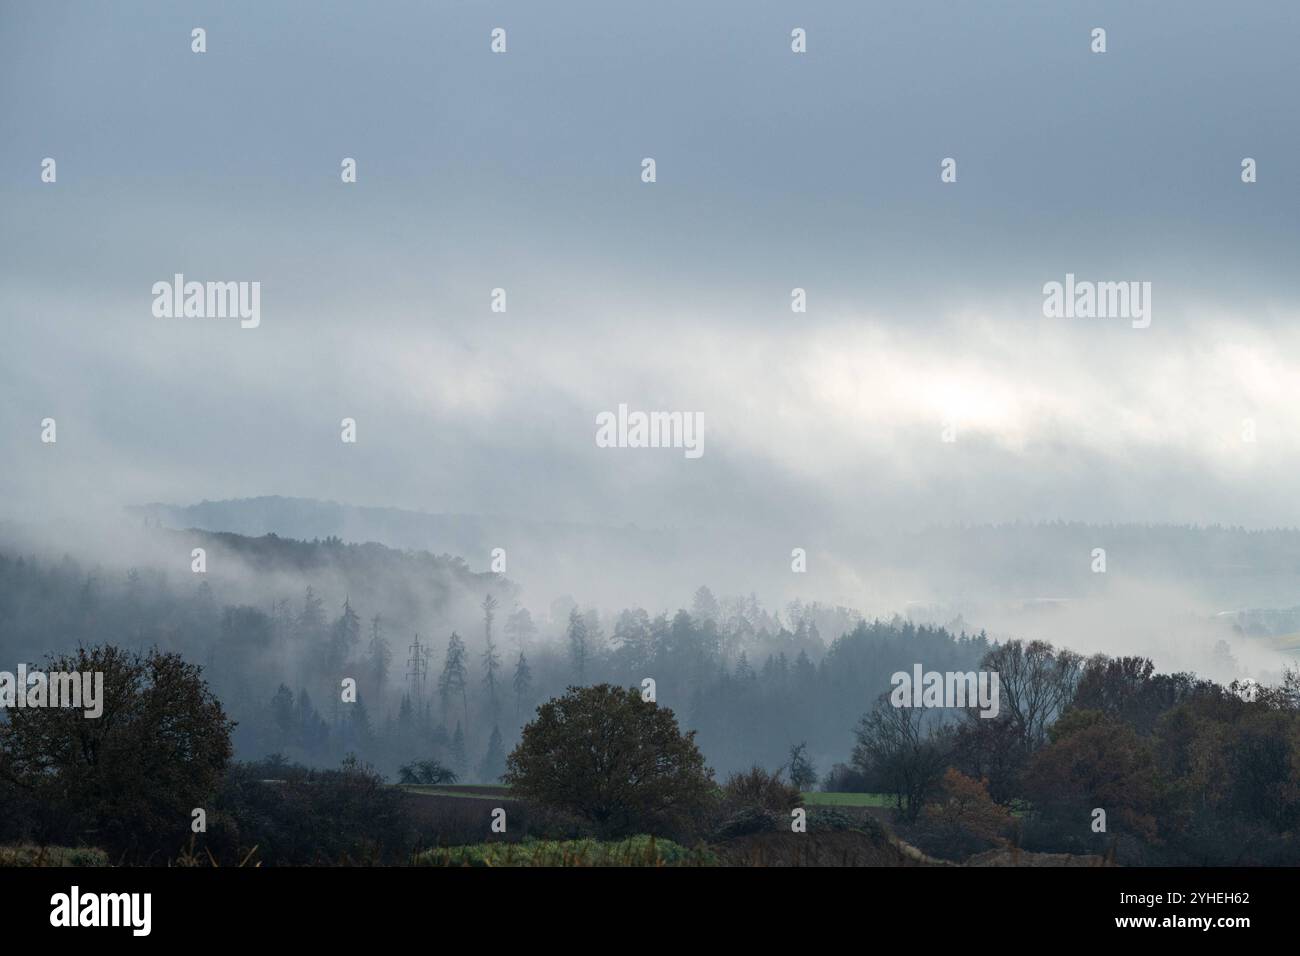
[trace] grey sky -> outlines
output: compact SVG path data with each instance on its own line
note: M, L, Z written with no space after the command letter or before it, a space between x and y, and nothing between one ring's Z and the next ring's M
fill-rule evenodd
M7 515L278 493L438 511L504 513L596 523L843 530L889 524L1040 518L1300 524L1290 477L1300 465L1297 332L1297 7L1290 3L822 3L466 3L0 4L0 506ZM1155 316L1145 331L1116 320L1043 318L1041 284L1069 272L1086 279L1151 281ZM190 279L261 281L262 324L152 317L150 286L180 271ZM707 453L595 448L594 416L618 406L703 412ZM38 442L43 417L58 419L58 446ZM338 441L343 416L359 421L356 447ZM1089 53L1091 27L1108 29L1108 53ZM509 53L489 52L489 30L507 28ZM958 183L939 183L939 160L957 158ZM339 182L342 157L358 159L359 183ZM1259 160L1259 183L1240 183L1243 156ZM509 313L489 312L489 291L508 289ZM790 313L792 287L808 289L809 313ZM809 53L790 53L789 31L807 28ZM190 53L193 26L207 28L209 53ZM39 182L44 156L58 160L58 184ZM643 156L657 159L658 183L639 182ZM1245 418L1256 421L1257 442L1239 440ZM950 420L959 440L938 440Z

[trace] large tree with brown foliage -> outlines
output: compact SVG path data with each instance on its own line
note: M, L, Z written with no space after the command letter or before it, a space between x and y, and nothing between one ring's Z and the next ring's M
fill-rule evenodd
M594 824L603 836L665 832L681 826L692 813L706 803L713 789L712 775L694 741L694 732L681 733L673 711L643 700L640 691L602 684L589 687L571 687L564 695L540 705L535 719L524 728L520 743L508 758L505 780L521 797L576 814Z
M153 650L143 656L108 644L48 658L44 672L103 673L102 715L88 718L81 709L59 708L14 709L0 728L0 776L16 801L29 837L42 841L95 844L110 851L114 858L137 862L168 857L180 851L190 836L193 809L205 808L217 789L231 756L231 722L201 676L201 669L184 661L179 655Z
M1071 710L1051 728L1049 745L1038 751L1030 761L1025 774L1026 794L1038 812L1069 820L1079 833L1089 832L1093 807L1105 809L1110 820L1150 843L1160 839L1158 822L1164 817L1166 786L1157 766L1151 740L1139 736L1130 725L1096 710Z

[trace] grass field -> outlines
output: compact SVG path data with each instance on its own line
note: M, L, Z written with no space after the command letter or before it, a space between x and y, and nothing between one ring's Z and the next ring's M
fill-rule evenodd
M409 793L433 796L471 798L480 799L509 799L511 795L509 787L498 785L433 785L403 784L399 788Z
M895 798L886 794L835 792L805 792L803 795L806 806L838 806L861 807L893 807Z

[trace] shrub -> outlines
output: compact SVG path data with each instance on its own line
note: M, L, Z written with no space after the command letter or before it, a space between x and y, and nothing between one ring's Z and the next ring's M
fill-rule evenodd
M842 763L836 763L821 781L821 791L831 793L863 793L874 792L869 783L867 776L861 771Z
M712 806L704 818L705 830L715 840L724 840L759 832L772 832L789 826L791 810L803 805L803 797L798 788L782 779L780 770L771 773L756 765L748 770L731 774L716 795Z
M225 866L247 860L250 850L257 849L250 861L275 865L293 865L404 862L415 843L415 831L407 801L415 798L387 785L374 770L349 757L338 770L315 770L296 765L276 765L277 779L267 779L265 764L237 764L231 769L216 802L216 812L209 817L209 830L197 853L202 857L210 850L214 859Z
M755 764L750 770L731 774L723 786L722 795L723 810L729 815L743 808L758 807L788 818L790 811L803 805L803 795L797 787L783 779L780 770L770 773Z
M715 841L723 841L757 833L776 832L781 829L782 821L770 810L755 806L747 806L728 816L714 829L712 836Z
M948 767L936 798L924 808L912 835L913 841L920 847L933 855L953 859L963 859L976 853L1008 844L1014 829L1014 821L1008 810L991 799L984 781L976 780Z
M455 772L434 759L411 762L399 768L399 779L402 784L423 785L438 785L453 784L457 782L458 776Z
M850 830L860 830L873 833L881 830L880 825L868 814L852 815L836 807L813 806L808 808L806 821L809 832L820 832Z

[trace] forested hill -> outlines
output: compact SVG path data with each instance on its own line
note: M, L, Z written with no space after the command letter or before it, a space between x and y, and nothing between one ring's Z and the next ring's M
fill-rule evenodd
M790 573L790 534L760 525L743 529L651 529L547 522L488 515L436 514L276 496L199 503L185 506L153 504L129 509L136 519L171 527L312 539L329 537L462 555L474 568L488 568L493 548L504 548L509 557L508 571L535 593L554 595L589 587L589 594L614 607L643 601L649 592L667 601L685 601L702 579L721 591L759 592L783 602L799 595L844 603L871 600L868 613L887 615L913 601L942 603L969 613L971 598L990 605L1049 599L1077 599L1096 595L1117 580L1179 589L1194 598L1201 612L1254 608L1290 608L1300 603L1300 530L1181 525L1095 524L1062 521L935 527L854 535L835 529L802 529L799 544L809 554L808 574L796 579ZM1092 573L1094 549L1106 551L1107 575Z
M351 542L375 541L399 548L424 549L486 558L494 543L499 546L514 539L546 536L559 543L569 538L598 538L608 530L592 525L481 515L433 513L389 507L368 507L313 499L278 496L263 497L209 501L186 505L154 503L127 508L128 514L169 527L227 531L253 536L269 533L305 540L335 536ZM616 533L624 538L655 535L622 527Z
M258 758L277 751L318 767L333 765L352 751L391 775L401 763L437 756L469 779L495 779L478 755L512 743L537 704L573 685L606 681L629 687L653 678L659 701L677 711L719 771L780 762L792 741L807 740L811 753L826 766L848 753L854 723L868 704L889 687L889 674L920 659L935 667L973 668L989 645L981 635L967 637L900 621L867 623L852 609L796 602L770 612L753 595L717 597L701 586L688 609L629 607L615 613L563 596L541 604L535 618L507 578L471 571L458 559L367 545L149 528L134 546L132 564L93 563L65 554L34 556L0 545L0 660L40 663L46 655L107 642L142 651L157 645L203 666L205 678L239 724L234 739L241 757ZM356 678L359 705L340 707L340 679ZM413 681L410 661L416 633L421 679ZM203 549L206 571L194 572L194 549Z
M149 528L134 531L121 559L111 553L91 560L72 550L35 555L0 538L0 648L11 661L15 655L34 660L51 650L66 650L82 642L129 638L132 645L156 643L209 656L205 642L225 606L267 616L266 626L301 615L306 589L325 604L322 613L332 613L345 602L369 617L379 613L389 634L440 633L457 626L474 626L482 599L489 591L504 603L512 603L517 587L502 575L474 572L459 557L393 549L379 544L347 544L336 538L302 541L270 535L254 538L235 534Z

